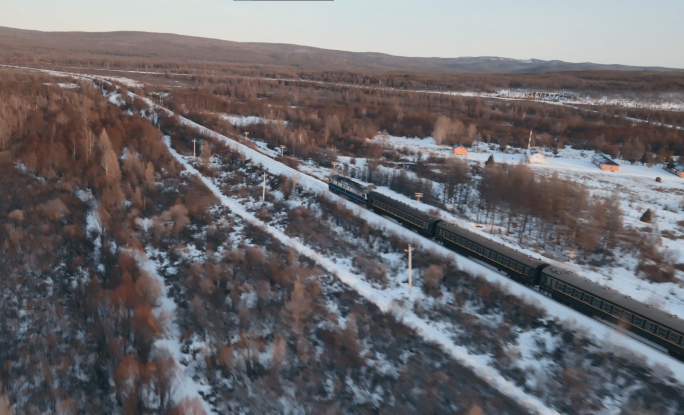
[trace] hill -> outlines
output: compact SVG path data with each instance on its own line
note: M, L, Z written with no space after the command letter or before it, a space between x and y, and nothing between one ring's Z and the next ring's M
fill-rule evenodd
M160 61L170 60L257 65L285 66L310 70L367 70L457 73L523 73L600 70L636 70L665 71L674 69L656 67L644 67L588 63L573 63L556 60L548 61L533 59L522 60L497 57L475 57L441 58L405 57L373 52L366 53L331 50L305 46L286 44L239 42L163 33L133 32L46 32L0 27L0 48L3 60L37 55L54 57L68 55L72 57L88 57L104 59L152 59Z

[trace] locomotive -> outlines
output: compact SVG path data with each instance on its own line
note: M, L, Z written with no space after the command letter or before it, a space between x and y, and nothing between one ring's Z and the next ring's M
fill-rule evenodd
M493 241L457 225L393 199L370 189L348 178L337 175L329 179L329 190L384 216L390 217L404 226L443 245L451 250L480 262L505 274L515 281L537 289L554 299L591 317L600 318L613 327L620 328L628 334L638 336L639 340L680 360L684 360L684 321L677 316L673 315L597 284L570 271L550 265L546 262Z

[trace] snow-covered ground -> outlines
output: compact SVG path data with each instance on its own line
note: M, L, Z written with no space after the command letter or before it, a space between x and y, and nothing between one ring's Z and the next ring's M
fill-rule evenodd
M271 120L256 116L242 116L226 115L222 115L221 118L227 121L234 126L239 127L245 127L252 124L265 124L283 122L286 126L288 123L287 121L277 120Z
M666 171L660 166L633 165L619 161L621 171L613 173L601 170L591 163L593 152L577 150L568 147L558 151L557 155L545 150L547 165L528 165L538 174L548 175L556 173L561 177L580 183L594 194L604 196L617 195L625 215L624 222L626 227L642 230L653 227L655 233L667 231L679 237L684 237L684 228L678 224L684 220L684 180ZM637 258L623 257L617 262L621 265L614 267L600 268L549 261L573 270L601 284L684 317L684 273L677 271L680 283L652 283L636 275ZM450 148L437 145L432 138L423 139L399 137L386 137L378 136L377 140L384 146L408 150L417 157L419 152L424 159L430 153L447 157L461 158L471 163L483 163L493 154L495 162L517 164L523 161L523 153L515 148L506 153L492 149L484 143L470 149L467 158L453 155ZM476 225L474 217L462 218L443 211L441 216L497 241L538 256L538 253L527 250L519 245L516 238L510 238L494 233L488 233L486 228ZM663 248L674 263L684 263L684 246L681 239L671 239L663 237ZM646 209L651 209L657 217L655 227L638 220ZM378 190L406 203L415 203L409 198L382 187ZM435 209L431 206L421 204L422 210ZM661 177L661 182L656 182L657 177Z
M259 225L270 234L317 262L321 266L338 276L341 280L384 311L395 315L397 319L413 329L426 340L440 345L444 351L506 394L534 412L543 413L558 413L537 398L506 378L490 365L489 357L476 354L454 343L448 333L411 311L397 306L398 302L414 300L416 294L397 289L386 291L380 290L346 267L340 265L300 242L285 235L282 231L262 222L240 204L222 195L218 187L207 178L200 177L225 205L248 221ZM617 345L633 351L642 356L653 365L669 367L678 381L684 381L684 365L668 356L655 352L649 347L568 308L536 292L514 283L507 278L471 260L461 257L429 240L422 238L390 221L342 199L330 196L345 205L373 226L391 231L426 250L433 250L441 255L457 259L460 268L474 275L481 275L488 280L502 284L504 290L546 310L550 317L563 321L607 348ZM273 175L283 174L295 178L299 185L315 192L323 192L328 188L324 182L279 163L267 155L245 146L179 116L182 122L196 129L199 135L216 138L232 148L242 153L255 164L260 164ZM592 168L604 175L611 173L602 172L592 165L583 165L581 158L568 155L567 160L578 169L563 169L559 170L592 175L588 168ZM546 342L555 340L529 334L518 342L520 348L531 342L538 344L540 338ZM191 173L200 175L189 163L169 146L171 152ZM474 162L480 157L485 160L489 155L483 148L481 152L472 152L470 157ZM519 162L520 155L502 155L502 162ZM643 177L643 172L634 171L623 177ZM533 359L527 354L522 364L534 365ZM554 171L548 165L533 168ZM150 106L167 112L154 104L148 100ZM424 145L413 148L427 151ZM663 170L663 185L667 184ZM597 191L601 191L603 185L597 185ZM411 145L411 141L406 140L406 146ZM627 182L635 181L627 178Z

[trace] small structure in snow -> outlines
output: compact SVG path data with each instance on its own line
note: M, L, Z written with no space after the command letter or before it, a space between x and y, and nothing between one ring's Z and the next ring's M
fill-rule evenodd
M529 148L525 151L524 155L526 163L531 164L546 164L546 158L538 148L534 147L535 148Z
M671 167L666 165L665 168L668 171L680 177L684 178L684 164L678 163L673 164Z
M614 161L607 156L599 153L593 156L592 161L598 167L603 170L607 170L613 172L619 171L619 165Z
M453 155L466 156L468 155L468 150L463 145L459 144L453 146L452 151Z
M546 164L546 158L538 147L531 147L532 129L530 135L528 142L528 147L524 153L524 159L527 164Z

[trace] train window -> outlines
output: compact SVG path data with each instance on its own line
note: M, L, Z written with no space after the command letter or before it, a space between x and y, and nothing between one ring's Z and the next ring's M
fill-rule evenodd
M478 246L478 253L482 254L484 252L484 248L480 246Z
M496 259L498 262L502 262L503 260L503 256L502 256L498 254L496 255Z
M639 326L637 327L642 327L644 322L645 321L641 318L636 316L634 318L634 325Z
M484 256L489 257L490 255L490 250L488 249L484 249Z
M621 314L621 309L617 307L613 307L611 314L619 318Z
M495 260L497 255L496 254L496 253L492 251L492 253L491 251L489 257Z
M504 258L503 260L503 264L507 266L508 264L509 266L509 260L508 258Z
M558 282L556 286L556 287L559 291L563 291L565 288L565 284L564 284L560 282Z
M546 285L551 287L554 280L551 278L546 277Z
M654 324L648 321L646 321L645 326L644 324L645 329L649 331L650 332L654 332L656 327Z
M516 267L516 269L520 272L521 272L525 269L524 268L521 264L517 264Z
M605 312L606 311L610 312L611 310L611 304L604 302L602 308Z
M623 311L621 318L626 321L629 322L631 322L632 314L626 311Z
M667 330L661 327L657 327L657 332L658 336L663 337L661 338L666 338Z
M675 343L679 343L680 336L674 333L670 332L669 339Z
M597 308L601 306L601 300L597 298L594 298L592 302L593 306L597 307Z
M570 286L566 286L565 291L568 294L572 294L573 292L573 288Z
M472 246L472 244L469 240L467 243L466 241L466 246L467 248L471 248Z
M579 299L581 299L583 294L583 292L579 290L576 289L574 292L573 296Z
M591 295L584 293L583 296L583 301L587 303L591 303L591 299L592 299Z

